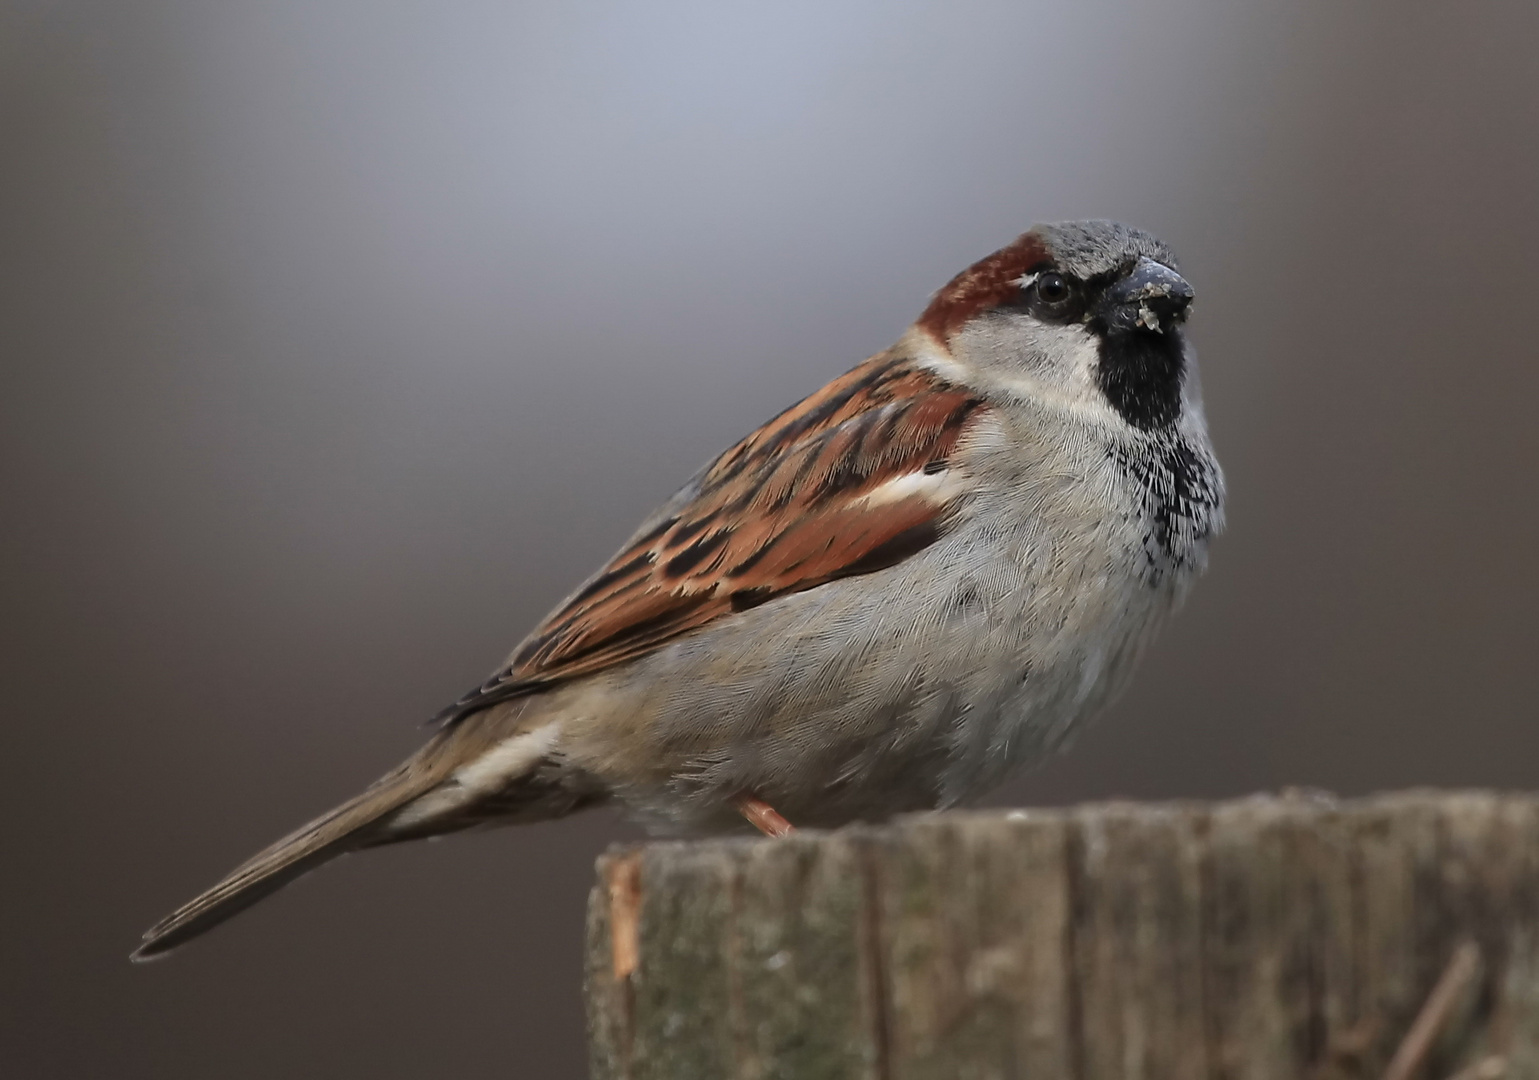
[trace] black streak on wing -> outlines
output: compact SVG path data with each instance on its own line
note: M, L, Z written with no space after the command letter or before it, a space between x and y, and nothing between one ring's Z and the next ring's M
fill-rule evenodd
M681 578L725 544L730 534L724 531L719 531L701 538L690 544L677 554L672 556L662 567L663 576L672 579Z
M887 354L873 359L792 408L721 455L686 487L687 502L625 547L616 560L549 617L518 649L509 665L435 718L447 723L491 705L639 655L714 619L837 578L883 570L934 542L943 529L938 515L892 532L893 512L914 519L916 506L887 508L868 520L859 509L862 493L894 477L922 469L932 475L941 468L980 399L915 367L901 356Z
M635 557L596 576L573 597L572 603L580 603L608 590L623 581L626 577L639 574L651 564L652 556L650 552L644 551Z
M892 566L917 553L937 541L941 534L940 524L932 520L910 528L872 549L860 559L850 564L844 577L869 573Z

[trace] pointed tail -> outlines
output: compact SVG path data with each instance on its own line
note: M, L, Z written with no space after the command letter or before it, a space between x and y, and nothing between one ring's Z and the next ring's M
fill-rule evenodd
M337 807L253 856L212 887L156 924L144 936L143 944L132 954L133 961L155 959L230 918L323 863L349 851L388 840L375 827L384 818L429 788L436 778L407 764L386 775L359 795Z

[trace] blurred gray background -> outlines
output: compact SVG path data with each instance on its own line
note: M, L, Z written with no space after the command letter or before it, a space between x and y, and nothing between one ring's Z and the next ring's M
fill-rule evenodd
M1539 229L1539 5L1187 0L1156 5L998 2L255 2L0 2L0 897L0 1073L31 1077L581 1076L580 926L593 855L634 830L611 814L364 855L304 882L160 965L128 965L139 931L254 850L355 790L419 743L421 720L474 683L696 465L765 418L896 337L940 283L1037 220L1109 215L1150 227L1175 247L1195 285L1210 418L1232 488L1231 526L1190 606L1146 663L1132 693L1067 755L1000 791L998 802L1222 796L1293 784L1353 793L1404 785L1535 785L1535 647Z

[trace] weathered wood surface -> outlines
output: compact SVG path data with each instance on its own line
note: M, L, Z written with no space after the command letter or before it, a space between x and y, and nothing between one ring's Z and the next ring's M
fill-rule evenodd
M600 1080L824 1080L828 1078L994 1080L1217 1078L1244 1080L1539 1078L1539 797L1418 792L1341 803L1316 797L1257 798L1219 805L1108 804L1063 810L915 816L885 827L759 840L653 844L605 855L590 907L587 988L594 1076Z

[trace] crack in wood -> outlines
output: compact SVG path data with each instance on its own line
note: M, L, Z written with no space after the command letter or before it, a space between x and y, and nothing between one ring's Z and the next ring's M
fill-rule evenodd
M653 845L642 849L606 856L590 919L589 997L597 1074L607 1080L835 1080L851 1075L877 1080L1170 1077L1222 1080L1501 1080L1539 1075L1539 797L1417 792L1358 801L1256 798L1217 806L1120 804L1063 811L931 815L831 834L802 832L796 840Z

